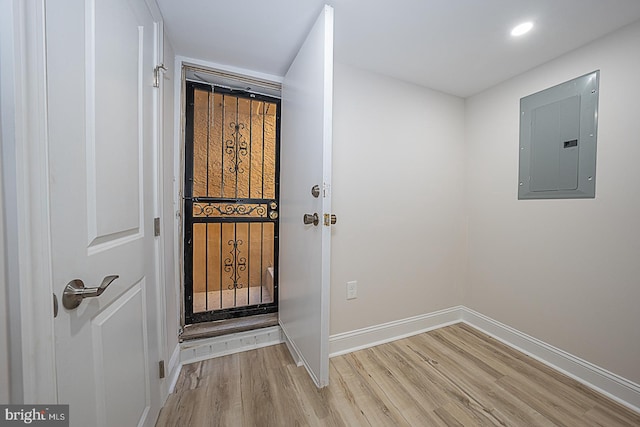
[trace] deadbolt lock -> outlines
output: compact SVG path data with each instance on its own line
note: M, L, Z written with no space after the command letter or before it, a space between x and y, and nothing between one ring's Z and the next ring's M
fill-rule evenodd
M318 198L320 194L320 189L319 185L314 185L311 190L311 193L314 198Z
M268 210L269 208L268 217L272 220L276 220L279 216L278 212L277 211L278 206L277 202L272 200L268 204Z

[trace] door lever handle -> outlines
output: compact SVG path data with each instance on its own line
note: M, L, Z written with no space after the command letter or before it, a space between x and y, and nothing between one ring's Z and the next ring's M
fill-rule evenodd
M120 277L117 275L109 275L104 278L100 286L95 288L86 288L83 281L79 279L75 279L69 282L65 288L63 294L62 302L64 307L69 310L77 308L83 300L85 298L100 296L113 281Z

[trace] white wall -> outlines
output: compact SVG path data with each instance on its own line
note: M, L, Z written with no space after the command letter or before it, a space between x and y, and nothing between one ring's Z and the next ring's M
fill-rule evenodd
M331 335L431 312L459 304L465 265L465 218L463 210L464 170L464 103L462 99L341 64L336 62L334 73L333 201L333 210L337 215L337 225L333 227L331 289ZM358 299L346 301L346 281L358 280Z
M467 192L469 220L469 266L463 301L466 306L640 384L640 224L640 170L638 161L640 157L640 86L638 80L640 65L640 22L466 100ZM601 70L599 107L596 199L517 201L519 106L520 98L597 69Z

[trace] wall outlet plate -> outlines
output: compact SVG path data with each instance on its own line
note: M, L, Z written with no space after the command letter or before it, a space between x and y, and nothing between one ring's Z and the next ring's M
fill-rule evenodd
M347 282L347 300L353 299L357 298L357 281L351 281Z

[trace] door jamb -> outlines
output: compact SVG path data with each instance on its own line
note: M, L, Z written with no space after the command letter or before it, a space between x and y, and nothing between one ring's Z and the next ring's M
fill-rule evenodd
M8 260L7 265L9 319L10 327L9 333L11 384L10 399L12 403L57 403L52 292L52 275L49 203L49 183L46 99L46 67L44 1L30 2L13 0L2 3L3 14L8 11L12 24L2 36L9 35L8 45L3 45L2 59L8 61L2 76L3 104L12 109L15 115L3 108L3 136L2 140L7 235Z

